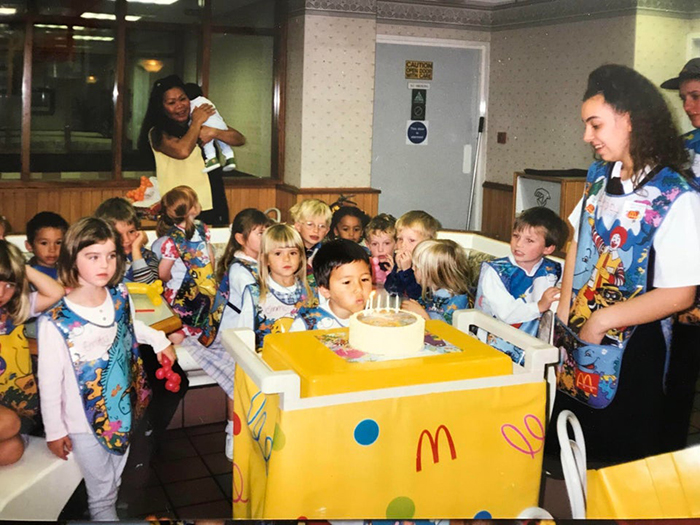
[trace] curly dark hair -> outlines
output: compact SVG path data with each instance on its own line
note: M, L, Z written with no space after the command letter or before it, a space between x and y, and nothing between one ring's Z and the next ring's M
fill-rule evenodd
M587 88L583 97L584 101L601 94L604 99L616 112L629 115L632 129L630 137L630 153L633 163L633 183L638 185L637 174L647 166L668 167L690 179L689 174L685 172L688 158L671 113L661 93L647 78L630 68L622 65L608 64L595 69L589 76Z
M362 229L362 238L364 238L364 230L370 220L370 217L358 207L351 205L345 205L336 210L333 214L329 230L330 234L330 238L334 239L339 238L334 232L341 220L346 216L352 216L358 218L360 221Z

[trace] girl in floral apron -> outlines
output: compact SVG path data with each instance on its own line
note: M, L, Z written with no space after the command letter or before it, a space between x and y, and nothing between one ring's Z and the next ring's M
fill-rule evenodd
M166 237L160 246L162 258L159 267L159 275L165 286L164 297L183 322L183 329L170 336L174 343L179 343L185 336L198 335L207 320L216 291L213 263L213 254L209 241L209 229L194 218L202 211L196 193L189 186L179 186L164 194L161 200L161 214L156 231L159 237Z
M17 247L6 241L0 239L0 466L12 464L20 459L24 450L24 442L19 433L28 433L34 425L34 416L38 414L39 405L36 382L23 322L28 318L35 316L58 301L64 294L64 288L53 279L29 266L25 266L24 257ZM35 292L29 292L29 284L33 285Z
M619 463L665 452L663 416L665 398L664 381L671 334L670 315L691 306L700 277L700 197L690 176L682 171L688 159L663 97L647 79L625 66L605 65L590 73L581 113L585 128L584 138L601 160L590 166L582 200L570 218L576 234L567 254L554 343L562 350L558 374L558 390L551 422L563 408L573 411L582 423L590 466ZM549 429L548 451L556 451L556 433Z
M150 393L138 344L148 344L153 348L160 362L165 355L174 363L176 357L172 346L165 335L134 319L134 312L126 287L122 282L125 265L124 253L116 233L103 219L82 218L69 228L64 239L58 262L59 279L71 290L68 295L40 317L38 330L39 352L39 381L42 413L48 447L54 455L65 460L69 452L74 455L85 479L91 520L117 520L116 501L133 431L148 405Z

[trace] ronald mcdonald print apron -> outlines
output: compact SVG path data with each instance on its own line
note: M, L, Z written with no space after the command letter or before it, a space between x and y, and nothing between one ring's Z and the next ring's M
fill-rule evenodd
M106 353L106 358L102 357L89 361L81 360L80 356L71 351L74 337L82 332L89 322L70 310L63 299L45 314L59 329L67 345L78 383L84 409L88 422L101 445L108 451L115 454L123 454L127 451L131 434L137 423L144 414L150 400L150 392L139 351L138 343L135 339L129 306L128 294L125 285L121 284L109 290L115 309L116 337Z
M634 298L647 290L649 256L655 234L676 198L690 189L689 183L679 174L667 168L654 170L647 178L647 182L628 195L609 195L605 189L613 165L603 162L595 162L589 170L584 194L573 280L573 300L567 327L557 320L555 331L554 344L561 349L562 357L558 370L558 389L590 407L602 409L612 402L621 379L619 375L624 352L635 326L609 330L600 345L584 343L578 337L579 331L595 310Z

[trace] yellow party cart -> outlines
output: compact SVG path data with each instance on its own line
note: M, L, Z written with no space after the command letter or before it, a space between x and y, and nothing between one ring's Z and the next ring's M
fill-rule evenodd
M395 519L487 517L512 518L538 502L547 407L546 365L558 361L558 349L473 309L454 314L454 327L439 321L426 321L426 348L417 357L379 361L368 354L360 355L347 345L347 328L267 335L262 353L256 354L252 330L228 330L223 333L223 343L236 359L233 484L233 518L252 519ZM522 367L470 335L477 326L526 350Z

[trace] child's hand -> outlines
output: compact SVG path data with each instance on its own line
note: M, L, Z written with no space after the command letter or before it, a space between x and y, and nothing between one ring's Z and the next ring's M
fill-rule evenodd
M410 252L406 251L398 251L395 258L396 260L396 266L402 271L409 270L412 266L412 257Z
M427 320L431 320L429 316L425 309L416 301L412 299L402 300L401 309L409 311L421 316L422 317Z
M140 254L142 247L147 243L148 239L147 234L143 231L137 231L134 239L131 245L131 250L132 256L135 254Z
M51 452L56 456L61 459L66 460L68 455L72 450L72 443L68 435L53 441L47 441L47 445Z
M159 363L162 364L163 357L167 357L171 363L175 363L177 359L176 352L172 344L160 352L157 353L156 356Z
M385 272L389 272L393 269L394 265L394 258L389 255L380 255L377 257L380 269Z
M541 298L538 302L538 308L541 314L547 311L551 307L552 303L559 299L560 293L560 289L557 287L551 287L546 289Z

